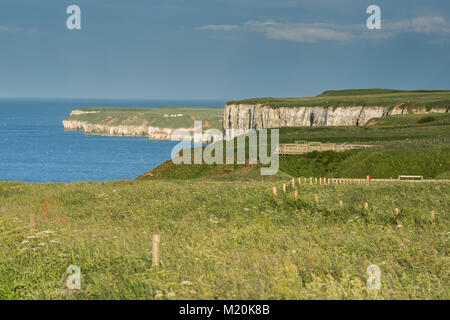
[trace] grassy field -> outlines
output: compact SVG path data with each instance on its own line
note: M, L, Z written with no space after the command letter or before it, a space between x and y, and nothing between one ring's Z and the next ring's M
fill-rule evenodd
M318 96L310 97L275 98L269 97L248 99L236 101L230 101L226 104L260 104L271 107L285 107L318 106L334 107L357 106L377 106L392 107L402 104L403 107L422 107L430 109L431 107L442 108L448 108L450 105L450 91L440 91L436 90L432 91L421 90L413 91L408 91L384 89L362 89L360 90L336 90L326 91Z
M395 177L400 174L421 174L427 178L450 179L449 116L431 114L424 116L411 116L376 119L368 127L285 128L280 129L280 142L292 142L296 140L345 142L367 142L379 144L381 148L338 153L330 152L281 157L279 174L267 177L260 175L260 165L177 165L167 162L136 181L119 181L99 183L35 184L0 182L0 299L450 299L449 283L450 182L414 183L403 182L341 185L297 184L298 200L294 199L294 190L290 185L291 178L300 176L364 178L369 172L373 178ZM80 291L66 288L66 270L71 264L81 267L82 281ZM366 285L368 267L375 263L381 270L381 289L371 290ZM161 236L161 266L152 268L152 238L155 233ZM271 192L274 185L278 190L277 197ZM287 184L287 193L282 192L282 184Z
M215 180L111 182L103 183L39 184L0 183L0 298L5 299L315 299L449 299L449 268L448 249L450 184L402 184L299 186L299 199L295 201L290 186L286 195L273 196L271 189L288 180L230 182ZM80 266L82 274L81 290L68 290L65 285L68 265ZM382 289L368 290L366 268L372 264L380 266ZM155 232L161 235L161 267L151 267L152 236ZM363 210L364 201L369 203L369 210ZM431 219L430 210L435 210L435 218ZM399 214L395 215L394 208L400 208ZM314 198L316 194L320 197L317 204ZM337 203L343 201L342 209Z
M193 120L203 121L203 128L206 129L214 128L222 130L222 114L223 110L218 108L194 107L175 107L153 108L123 108L91 107L76 110L95 112L76 115L72 115L65 120L85 121L92 124L100 124L113 126L118 125L142 126L140 125L168 128L189 128L193 127ZM176 117L165 117L165 115L177 115L181 114L184 116Z

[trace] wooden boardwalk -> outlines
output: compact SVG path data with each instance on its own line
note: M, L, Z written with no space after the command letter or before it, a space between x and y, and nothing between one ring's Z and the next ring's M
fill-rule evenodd
M342 152L348 150L354 149L379 148L383 146L377 145L367 145L347 144L325 143L318 142L296 141L296 143L290 144L279 144L276 153L281 155L298 154L304 154L316 151L320 152L329 151Z

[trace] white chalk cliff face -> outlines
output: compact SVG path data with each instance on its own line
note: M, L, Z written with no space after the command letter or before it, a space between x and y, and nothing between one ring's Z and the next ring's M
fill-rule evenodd
M392 108L373 106L366 107L362 106L340 107L284 107L274 108L257 104L253 105L243 104L230 104L225 107L223 123L224 134L226 139L230 139L240 134L255 130L270 128L312 126L352 126L365 125L371 118L410 113L415 113L448 112L448 108L433 108L428 111L424 108L409 109L399 106Z
M194 135L194 128L166 128L147 126L138 126L122 125L114 126L89 123L85 121L69 120L63 120L64 130L81 131L91 134L114 136L134 136L147 137L151 140L174 140L178 141L182 140L189 141L194 141L194 143L207 143L222 140L224 135L219 131L215 133L210 131L206 131L201 134Z

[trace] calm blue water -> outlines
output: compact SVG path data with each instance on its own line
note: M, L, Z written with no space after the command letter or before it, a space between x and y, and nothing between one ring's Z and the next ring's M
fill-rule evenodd
M7 181L44 182L99 181L126 179L132 179L154 168L163 162L170 159L171 150L178 143L171 141L152 141L145 138L112 137L92 136L77 132L64 131L62 120L69 116L72 109L90 106L145 107L161 107L169 105L220 107L225 106L225 101L165 101L161 100L141 101L63 100L13 99L0 99L0 180Z

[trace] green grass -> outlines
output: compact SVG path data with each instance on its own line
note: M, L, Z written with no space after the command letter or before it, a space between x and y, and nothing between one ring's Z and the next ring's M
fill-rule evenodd
M368 127L281 128L280 142L292 142L296 140L345 142L368 142L381 145L380 149L354 150L341 153L327 152L280 158L280 172L277 176L264 177L260 175L260 165L175 165L169 161L137 181L120 181L99 183L35 184L0 182L0 299L444 299L450 299L448 245L450 225L449 212L450 182L412 183L404 182L340 185L297 185L299 199L295 200L290 182L291 176L354 177L363 179L368 172L375 178L395 177L400 174L421 174L427 178L450 179L449 116L431 114L424 116L411 116L376 119ZM71 265L80 266L82 274L81 290L67 290L65 283L67 278L66 269ZM367 266L377 264L381 270L381 290L369 290L366 285ZM161 267L152 267L152 234L161 234ZM271 194L274 186L278 188L278 197ZM287 184L287 193L282 192L282 184ZM363 208L366 201L369 205L368 211Z
M0 183L0 299L301 299L449 299L448 231L449 227L448 204L449 184L400 184L299 186L299 200L295 201L290 186L287 194L274 197L271 192L272 186L280 188L282 181L242 181L236 182L201 180L171 182L163 181L51 184ZM381 268L382 289L373 291L366 288L366 268L375 263ZM82 273L81 291L66 289L66 269L70 265L80 266ZM161 234L161 259L163 264L158 268L151 268L151 241L154 233ZM364 201L369 203L369 211L362 210ZM431 219L430 210L436 211L436 219ZM401 209L398 217L393 214L396 207ZM314 201L314 194L319 194L319 204ZM339 207L338 200L343 200L344 208ZM30 227L30 217L34 220L34 228Z
M450 114L431 114L426 116L421 115L391 116L384 123L385 118L376 118L373 125L362 127L312 127L280 128L280 143L293 143L298 140L379 145L381 148L351 150L339 153L333 152L316 152L303 155L280 156L280 173L292 176L311 176L365 178L369 173L374 178L396 178L401 174L422 175L426 178L446 179L450 171ZM190 165L176 165L169 161L155 169L150 174L140 178L145 179L193 179L217 177L232 179L258 179L260 171L260 165L208 165L204 164ZM433 121L421 123L420 119L425 119L432 116ZM234 153L236 154L237 144L235 139ZM248 141L246 147L246 155L248 158ZM221 145L225 142L216 142Z
M361 178L370 174L372 178L396 178L400 175L422 175L426 179L442 178L450 172L450 143L424 143L398 144L387 145L381 149L353 150L340 153L332 152L315 152L303 155L294 155L282 156L280 163L280 170L285 173L294 176L313 176L334 177Z
M143 126L141 125L167 128L192 128L195 120L203 121L203 128L206 129L214 128L222 130L222 115L223 110L218 108L196 107L175 107L153 108L119 108L97 107L89 107L76 110L91 111L96 111L96 113L89 113L77 115L72 115L65 120L85 121L92 124L100 124L113 126L122 125ZM183 114L183 117L163 117L166 115L177 114Z
M227 105L234 104L261 104L261 105L275 108L280 107L313 107L317 106L326 107L367 106L372 106L393 107L401 104L404 108L423 108L430 109L433 107L447 109L450 105L450 91L441 91L437 90L429 91L423 90L409 91L382 89L362 89L360 90L338 90L326 91L318 96L312 97L272 98L272 97L247 99L243 100L227 102Z

